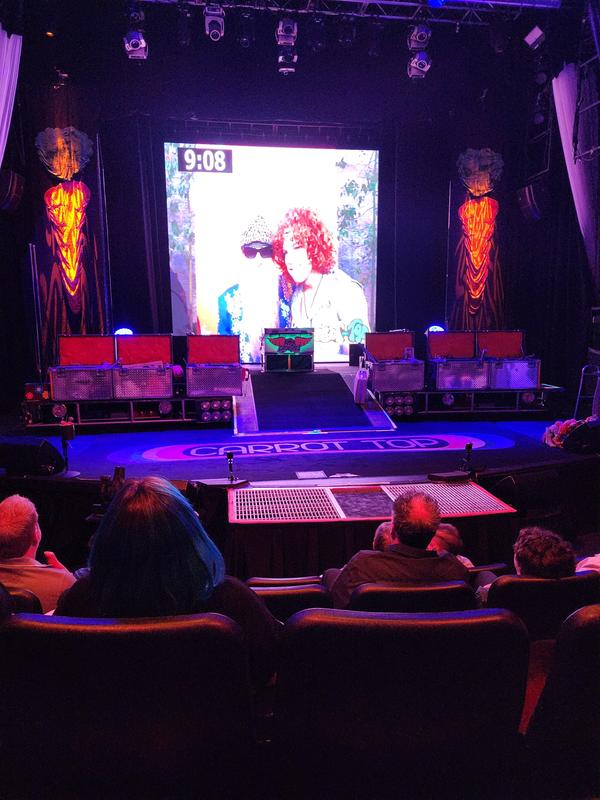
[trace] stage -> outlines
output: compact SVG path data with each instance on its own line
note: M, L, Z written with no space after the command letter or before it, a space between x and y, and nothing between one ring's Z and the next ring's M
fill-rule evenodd
M100 479L121 467L127 477L160 476L175 482L190 497L205 525L225 555L229 571L237 576L307 574L343 564L358 548L369 547L377 521L389 517L394 493L407 484L428 483L430 476L451 473L464 482L468 477L511 508L500 513L479 513L466 505L454 510L451 502L443 516L459 525L469 556L477 563L512 559L511 545L521 524L548 524L571 538L595 528L596 507L588 498L598 496L598 457L578 456L543 444L542 437L549 420L515 415L473 417L391 419L371 394L364 405L356 405L351 391L356 369L345 365L327 365L303 374L267 374L254 367L243 385L243 394L233 398L233 420L229 426L194 422L177 425L146 418L136 424L75 425L75 438L67 444L69 476L3 478L3 495L16 491L31 496L39 506L47 548L59 551L69 566L78 567L85 561L88 541L98 520L91 513L100 502ZM231 511L237 501L233 487L239 485L258 490L277 492L278 512L241 519ZM60 451L63 446L59 425L45 427L43 437ZM338 510L335 515L320 513L314 507L325 500ZM358 509L346 514L344 508L351 500ZM230 483L229 461L236 484Z
M96 480L102 475L112 475L115 466L124 466L128 477L155 475L182 481L215 481L227 477L227 451L234 454L235 477L252 482L285 482L301 480L362 479L422 477L434 472L462 469L467 443L473 444L472 469L482 476L532 469L559 467L578 461L580 457L543 445L542 435L549 422L536 420L484 421L405 421L394 430L368 430L336 432L289 432L236 436L232 430L221 428L194 428L105 432L81 432L69 445L69 468L80 473L81 479ZM60 436L45 436L60 450Z
M85 562L88 542L96 523L91 513L100 500L99 480L102 475L112 476L115 467L123 466L127 477L158 475L174 481L191 498L205 525L226 556L228 571L243 578L253 574L288 575L318 572L329 566L339 566L358 549L369 546L377 519L388 515L365 494L366 509L359 520L320 521L293 519L274 523L232 524L228 508L227 453L232 452L235 477L250 487L377 487L426 481L429 474L465 469L465 444L472 444L471 470L482 487L514 508L517 513L457 519L470 556L478 563L511 559L510 545L522 524L546 524L573 538L597 528L597 503L599 468L598 456L578 456L544 445L541 440L547 421L514 419L494 422L469 420L404 422L393 430L237 435L229 428L194 428L98 432L81 431L69 445L69 467L78 477L6 477L0 480L2 497L17 491L32 498L38 506L44 537L43 549L54 549L73 569ZM52 435L45 437L60 450L60 437Z

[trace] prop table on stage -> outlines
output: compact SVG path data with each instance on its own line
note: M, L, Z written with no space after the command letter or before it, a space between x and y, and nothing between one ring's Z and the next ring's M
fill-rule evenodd
M257 575L278 577L320 573L328 567L340 567L360 549L370 549L374 532L379 522L390 518L394 499L403 492L417 490L432 494L439 502L443 518L458 526L465 543L466 553L476 564L512 560L512 543L516 535L515 509L495 497L480 486L470 481L456 483L389 484L342 486L249 487L228 490L229 518L229 536L225 544L228 569L236 575L246 577Z

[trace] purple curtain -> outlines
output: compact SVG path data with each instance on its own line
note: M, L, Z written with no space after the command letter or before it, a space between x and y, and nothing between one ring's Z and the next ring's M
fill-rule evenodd
M22 42L22 37L16 34L8 35L0 26L0 167L3 159L11 121L18 76Z
M575 162L573 136L577 96L577 67L573 64L567 64L553 81L553 92L564 156L579 225L583 238L591 274L594 282L596 297L600 297L599 218L599 176L598 163L600 152ZM580 114L578 129L578 151L582 152L598 144L598 118L597 113ZM592 85L592 78L583 73L582 78L582 106L587 105L597 88Z

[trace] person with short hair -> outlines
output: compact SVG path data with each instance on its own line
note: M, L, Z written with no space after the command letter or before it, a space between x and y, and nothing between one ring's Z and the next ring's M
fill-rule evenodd
M444 552L448 552L452 554L468 568L474 567L473 562L465 556L461 555L461 552L464 548L464 543L457 528L453 525L449 523L440 523L437 528L435 533L428 545L426 549L433 550L439 553Z
M572 545L555 532L541 527L534 526L521 529L513 546L513 550L515 571L518 576L555 579L572 576L575 572L575 555ZM479 578L486 581L478 587L476 593L480 602L484 604L487 600L489 588L496 578L495 573L482 573Z
M61 594L74 583L75 578L58 560L52 551L45 551L44 555L48 563L44 564L38 561L36 557L42 536L36 507L32 501L16 493L4 499L0 504L0 581L9 592L25 589L34 593L39 599L44 613L54 609Z
M115 496L101 521L93 540L89 560L89 573L81 578L61 597L56 610L57 614L87 617L157 617L212 612L224 614L238 623L244 632L249 648L251 672L256 685L267 683L274 672L277 641L280 625L272 616L261 599L241 581L225 574L224 558L205 530L189 501L168 481L157 476L127 481Z
M465 580L469 577L466 567L453 555L447 552L439 553L426 549L440 522L439 507L434 499L422 492L408 492L394 501L389 544L385 550L361 550L342 568L329 588L335 608L343 608L348 605L353 591L359 584L375 582L396 582L423 583L453 580Z
M575 557L573 547L558 534L545 528L535 526L521 529L513 548L515 569L518 575L542 578L559 578L571 576L575 573Z
M391 533L392 531L392 522L390 520L381 523L377 528L375 532L372 544L372 550L383 551L392 543Z

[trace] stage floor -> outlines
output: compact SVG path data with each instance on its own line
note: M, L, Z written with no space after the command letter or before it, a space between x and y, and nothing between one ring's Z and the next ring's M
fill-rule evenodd
M467 442L472 444L472 466L478 473L491 474L525 470L539 467L564 466L582 458L545 445L540 441L548 422L535 420L485 421L423 421L404 422L392 431L322 432L236 436L230 429L195 428L106 432L80 432L69 448L69 468L79 472L82 479L96 479L103 475L111 475L116 466L124 466L128 477L156 475L179 480L215 481L227 477L227 452L234 453L234 471L237 478L253 482L284 482L301 480L321 483L325 480L397 479L421 477L433 472L458 470L462 467ZM62 447L59 437L46 436L58 448Z

